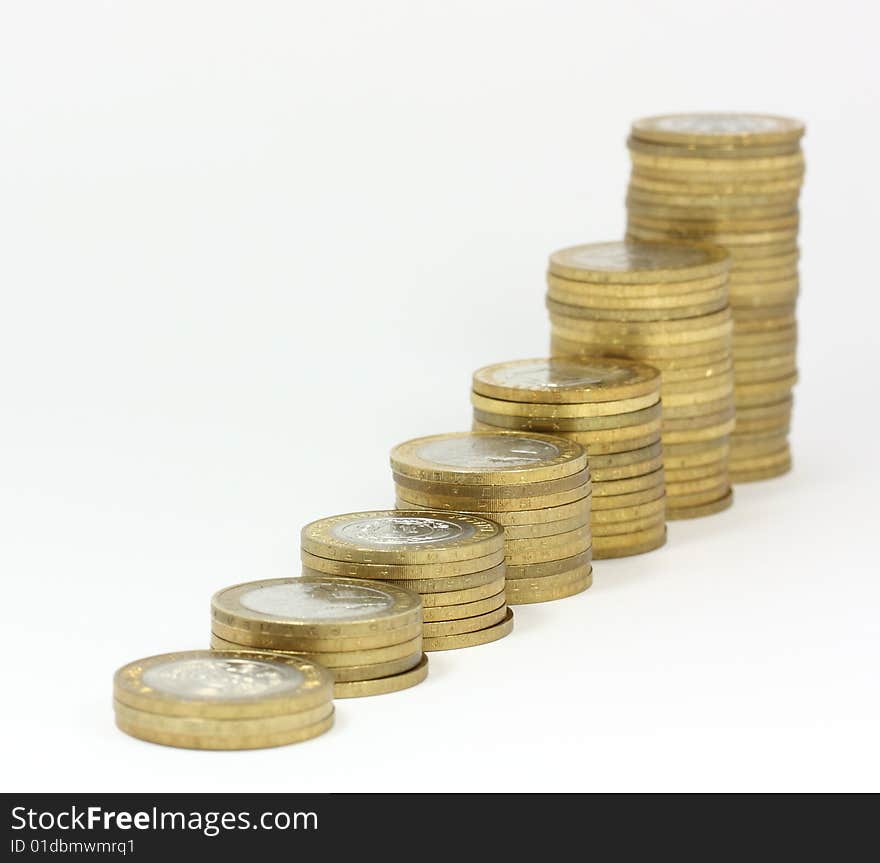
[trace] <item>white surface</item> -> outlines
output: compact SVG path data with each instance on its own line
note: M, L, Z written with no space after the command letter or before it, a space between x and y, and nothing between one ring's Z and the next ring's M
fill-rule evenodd
M607 2L92 3L5 3L0 14L0 353L3 696L4 790L877 789L880 637L877 510L878 140L877 8L864 2L804 3ZM794 439L796 471L784 479L738 488L735 509L714 518L670 525L670 545L657 553L596 565L596 585L577 599L518 609L515 633L497 645L432 656L429 682L403 694L338 703L339 725L320 741L259 753L192 753L142 744L114 730L110 705L112 671L136 657L208 644L208 596L220 586L297 572L299 526L314 517L392 504L388 448L411 436L467 428L469 373L486 362L545 354L548 342L542 278L548 252L569 243L616 238L623 228L628 121L641 115L688 109L742 109L792 114L807 119L800 368Z

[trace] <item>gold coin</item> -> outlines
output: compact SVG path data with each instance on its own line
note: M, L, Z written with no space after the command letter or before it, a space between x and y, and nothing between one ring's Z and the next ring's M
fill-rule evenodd
M676 495L668 494L667 499L667 511L696 506L709 503L718 499L724 495L729 490L729 477L714 487L703 491L686 494L682 494Z
M454 620L430 622L425 624L425 638L435 638L463 634L484 629L501 622L506 616L507 611L506 604L491 611L473 616Z
M665 447L675 444L679 444L703 442L710 443L722 442L733 432L736 422L735 417L731 418L716 425L680 430L665 430L663 437Z
M664 409L664 431L667 429L680 428L682 423L691 424L698 428L709 424L709 417L717 417L730 410L733 405L733 393L731 392L725 397L712 402L697 403L692 405L674 406Z
M561 321L567 328L576 328L587 333L606 334L619 337L648 335L655 338L662 336L669 338L685 335L698 336L695 340L701 340L713 338L702 334L719 330L733 318L728 307L719 311L698 317L672 321L642 322L629 323L612 321L592 321L585 319L575 319L567 318ZM551 321L557 317L551 314Z
M243 652L251 651L269 653L277 658L306 658L331 671L336 668L358 665L366 665L398 659L411 655L421 649L421 634L401 643L370 649L337 651L295 650L284 648L274 648L268 649L257 646L252 647L232 641L228 636L233 634L221 628L211 634L211 647L218 651L237 650Z
M737 463L744 459L749 459L753 457L766 455L775 451L782 447L787 447L787 432L777 430L767 434L737 435L732 436L730 461Z
M787 417L782 419L768 419L763 421L741 422L738 418L735 432L731 437L732 440L739 433L746 435L762 433L768 433L776 431L780 432L789 433L791 426L791 418Z
M571 571L591 562L592 556L590 551L586 551L568 558L529 565L508 566L508 578L505 590L509 593L512 583L521 579L530 579L543 578Z
M673 386L670 392L664 392L663 412L664 416L687 415L688 411L680 411L681 408L695 408L702 411L708 410L714 405L723 404L729 401L734 389L733 374L723 377L719 377L709 385L703 384L683 385Z
M730 350L733 319L716 329L720 334L695 341L681 341L683 337L692 338L695 334L676 334L674 342L664 342L645 333L642 337L632 336L625 340L620 336L615 337L581 332L557 324L553 325L553 337L574 344L580 344L581 352L622 353L640 357L663 370L666 361L696 356L701 357L718 354L723 355Z
M438 607L449 607L479 601L491 597L495 597L504 591L505 580L503 575L501 579L476 587L453 591L445 591L437 593L425 593L421 595L424 607L423 611L426 620L430 609Z
M484 519L469 515L423 512L406 513L389 510L345 514L317 520L303 527L301 535L301 550L319 557L349 562L396 565L421 564L441 564L478 558L493 554L503 547L503 537L498 525Z
M623 495L654 488L663 485L664 481L663 467L644 475L619 480L597 483L594 490L594 498Z
M637 152L658 155L691 156L705 158L728 158L733 159L783 155L799 151L799 141L787 141L773 144L745 146L735 143L712 145L704 145L677 143L654 144L646 142L631 136L626 142L628 148Z
M638 467L643 463L654 459L658 456L662 456L662 445L658 440L643 447L638 447L632 450L615 453L597 455L589 457L589 464L590 470L609 470L634 466Z
M435 606L425 610L425 623L441 621L447 621L473 617L492 611L504 606L506 602L504 588L498 594L477 601L445 606Z
M594 531L608 525L620 522L626 522L649 517L655 517L664 513L665 509L665 495L649 502L632 506L606 510L598 510L592 514L591 524Z
M655 445L662 451L653 458L639 463L635 463L609 468L599 468L594 471L594 489L604 483L644 476L653 472L663 467L662 445Z
M650 488L629 493L614 495L605 495L594 498L592 508L594 513L598 511L631 507L657 500L665 494L663 482Z
M694 392L704 392L732 385L734 377L732 358L722 363L714 364L705 369L692 369L680 372L690 377L678 378L671 374L664 374L664 404L669 396Z
M776 418L784 416L789 416L793 408L794 400L792 396L788 396L775 402L760 406L748 408L744 408L737 412L737 419L754 420L768 418Z
M772 217L725 219L716 214L708 219L699 219L692 215L685 218L662 217L655 215L646 215L630 209L628 215L628 223L652 230L689 234L693 232L708 236L715 234L731 233L735 234L781 230L785 231L799 226L799 216L797 212Z
M395 580L395 584L416 592L423 596L430 593L446 593L451 591L466 590L492 584L505 575L505 564L502 562L490 568L471 573L467 573L455 576L433 576L427 573L424 578L412 578Z
M724 496L714 501L708 503L682 507L669 507L667 510L667 520L681 520L706 516L720 512L729 508L733 502L733 491L729 490Z
M709 228L687 227L676 227L665 229L649 228L630 220L627 225L627 233L642 240L660 241L664 239L705 241L710 239L725 244L725 248L732 249L741 247L760 246L797 241L798 232L796 228L747 232L722 231Z
M762 403L779 401L779 397L783 396L797 383L798 377L797 372L776 379L745 384L737 380L736 387L736 398L746 404L746 400L758 400ZM776 398L767 398L767 396L776 396Z
M564 544L559 544L555 546L536 546L532 548L528 547L510 551L507 555L508 568L529 565L534 565L571 557L589 550L592 540L592 532L588 530L586 536L570 540Z
M388 694L412 687L424 681L428 674L428 658L423 655L418 665L411 669L400 674L374 679L336 683L334 687L334 698L362 697L376 695Z
M635 149L630 149L631 164L640 170L664 176L669 175L687 177L696 175L725 178L733 178L743 175L759 177L786 174L804 174L805 162L803 153L799 151L782 155L730 159L706 157L699 155L691 155L684 157L672 154L664 155L645 153Z
M756 360L766 357L776 357L791 353L796 351L797 343L797 338L791 339L787 338L775 343L741 346L735 349L732 353L735 366L739 362L745 360L747 361Z
M698 465L710 464L725 460L728 456L729 450L729 444L725 441L720 443L712 442L708 443L683 443L664 446L664 467L668 470L673 470Z
M665 524L661 523L659 526L625 536L626 542L618 541L618 537L603 537L597 544L595 550L595 559L608 559L635 555L654 550L661 547L666 543L667 535Z
M799 255L799 249L796 241L774 243L758 244L751 246L742 246L730 249L731 261L731 267L735 265L738 271L748 264L762 265L766 259L786 255Z
M749 258L740 257L736 265L735 274L744 277L751 272L757 272L768 269L777 269L787 266L797 266L799 259L799 250L795 247L777 255L760 255Z
M673 298L677 303L687 305L694 301L690 297L724 289L728 282L729 274L726 268L716 273L706 276L673 281L666 280L630 283L617 283L605 281L574 280L557 275L550 270L545 274L549 293L564 296L570 295L576 298L593 297L609 300L659 301ZM578 300L574 299L572 304L577 304Z
M665 511L658 516L656 515L631 520L627 522L622 521L618 522L612 522L601 525L596 525L595 537L607 537L638 533L645 531L665 523Z
M734 458L735 449L729 462L731 470L735 472L742 472L752 470L763 470L772 468L777 465L788 462L790 458L790 450L787 442L776 450L765 454Z
M568 491L581 486L590 479L589 471L585 470L560 479L533 483L525 483L520 486L504 486L430 482L393 473L393 480L396 486L417 491L425 495L436 495L461 498L464 503L471 499L491 500L518 497L536 497Z
M603 437L597 440L590 433L566 432L566 436L576 440L586 448L591 458L597 456L609 454L616 454L653 445L660 440L660 420L645 427L650 430L635 437L622 436L630 429L618 430L621 434L614 434L611 438ZM587 437L592 439L587 441Z
M486 397L474 392L471 393L471 402L475 409L496 414L535 418L566 419L600 418L629 413L649 408L658 403L659 397L659 372L655 371L655 386L650 393L629 399L615 401L556 404L547 404L507 401Z
M615 356L627 353L638 354L647 358L663 372L696 367L729 359L731 350L731 341L729 337L713 340L697 349L690 345L675 348L669 347L662 351L652 348L617 345L610 342L602 343L594 342L590 343L576 335L572 338L567 338L554 331L551 337L551 352L561 355L579 355L588 354L592 351L604 356Z
M509 634L513 628L514 617L512 609L508 608L505 617L501 622L487 628L473 632L454 635L425 638L425 651L437 651L477 646L501 639Z
M644 208L658 207L710 213L715 212L723 215L745 211L767 209L789 211L798 207L800 188L800 183L791 189L769 193L765 192L742 195L724 194L713 191L692 193L686 190L672 189L663 191L650 189L631 184L628 188L626 201Z
M511 361L483 367L473 374L473 392L483 397L517 403L532 402L542 405L558 404L611 403L627 403L631 400L648 397L650 405L659 398L660 374L656 368L641 363L611 358L561 358L557 357ZM539 416L554 416L543 412Z
M580 517L587 521L590 513L590 495L576 502L555 507L546 507L535 510L529 510L501 512L496 511L484 514L507 529L512 526L556 523L561 520L576 517ZM398 501L403 504L407 503L398 492Z
M492 554L468 560L442 564L411 564L391 565L371 564L333 560L318 557L305 551L301 551L301 561L311 574L315 572L352 578L399 581L460 576L472 573L481 573L503 562L503 548ZM413 507L409 506L408 511L412 511ZM402 583L397 586L407 587Z
M541 523L530 525L516 525L505 527L506 542L521 540L543 539L561 534L587 526L589 522L589 514L554 522Z
M511 603L518 605L552 601L575 595L585 591L592 585L592 568L589 564L575 570L576 577L567 579L564 583L554 584L554 575L544 579L532 580L522 579L515 582Z
M444 434L410 440L392 449L391 462L393 472L425 481L486 485L518 484L559 479L583 471L586 467L586 454L582 447L573 442L550 436L533 433L526 435L513 432L494 431Z
M569 531L542 537L524 538L507 538L506 543L505 555L506 562L510 564L512 555L520 552L540 549L552 551L569 545L573 543L585 543L588 547L590 538L590 525L588 520L587 522ZM560 556L571 556L569 555L556 555Z
M748 469L739 469L731 471L731 480L737 484L748 482L761 481L777 477L788 473L793 466L790 458L768 468Z
M680 441L705 439L707 435L712 436L709 430L715 429L719 426L725 426L735 418L735 409L728 398L723 404L722 408L711 413L699 414L688 416L677 416L667 417L664 423L664 445L670 434L697 432L702 433L700 437L685 438ZM669 442L677 442L673 440Z
M624 241L616 241L570 247L555 252L550 256L549 269L552 274L569 280L617 284L671 282L705 278L725 272L728 266L728 257L722 248L707 246L686 246L657 243L635 243Z
M423 655L420 650L410 655L394 660L364 665L355 665L330 669L336 683L352 682L382 678L402 673L411 669L419 663Z
M666 482L671 484L709 477L718 477L726 474L727 468L727 459L705 464L700 464L692 465L682 468L673 469L665 468L665 476Z
M717 291L711 299L690 306L634 307L619 303L615 306L602 307L590 306L586 303L575 305L560 303L548 296L546 306L551 315L557 319L581 319L589 321L629 323L645 323L662 322L693 318L714 313L728 306L729 302L728 290Z
M789 392L794 385L793 383L786 386L782 386L764 391L747 394L745 390L751 390L751 386L758 386L757 384L753 385L747 385L736 391L734 401L737 408L742 407L755 406L773 402ZM792 376L796 381L796 375Z
M267 638L276 637L306 641L313 649L329 649L326 644L343 640L355 647L369 647L406 639L404 632L419 625L421 618L421 602L416 594L392 585L328 576L309 576L292 579L272 579L249 582L225 588L214 594L211 601L211 620L233 629L256 632ZM360 638L364 643L353 644L354 638Z
M591 493L591 484L587 482L572 490L551 495L536 496L527 498L467 499L429 494L425 494L398 486L397 491L398 496L412 504L440 509L448 509L454 511L491 512L515 511L530 510L563 505L581 500Z
M525 417L508 414L499 414L474 407L474 416L479 422L505 428L528 429L540 427L554 433L571 431L592 432L607 432L634 427L641 429L642 433L648 430L647 426L659 420L662 415L662 408L659 399L652 405L635 411L609 416L576 418Z
M798 213L797 200L770 204L729 207L721 207L716 203L708 203L704 200L689 204L673 203L661 196L653 201L648 200L634 192L630 192L626 199L628 215L639 218L643 217L673 221L684 221L689 220L704 221L718 219L725 223L787 216Z
M179 734L159 730L134 723L117 717L116 724L125 733L142 740L172 747L208 750L239 750L268 748L300 742L319 736L331 728L335 715L331 713L328 717L310 726L267 734L260 734L241 737L226 735L211 736L195 734Z
M676 482L666 482L666 492L670 499L678 499L684 496L703 492L711 490L727 484L727 472L726 469L719 473L713 474L709 476Z
M709 197L716 196L724 198L741 199L763 196L790 196L796 199L803 183L803 177L798 174L770 180L757 180L753 178L732 178L726 181L720 178L713 182L705 177L693 178L687 183L670 177L659 178L643 171L633 171L630 176L628 188L632 191L670 194L674 196L693 197Z
M631 132L632 138L652 143L699 147L733 146L745 149L756 146L762 147L780 144L795 144L805 133L805 123L792 118L770 115L739 113L687 113L653 116L639 119L633 122Z
M735 328L739 338L748 333L767 332L775 332L781 329L788 330L796 326L796 316L793 308L787 314L774 317L768 314L761 316L744 316L736 321Z
M215 719L243 719L285 715L313 708L328 702L332 696L332 679L327 671L310 660L299 657L282 658L269 653L237 650L217 652L199 650L158 655L127 664L114 673L113 694L116 700L134 709L169 716Z

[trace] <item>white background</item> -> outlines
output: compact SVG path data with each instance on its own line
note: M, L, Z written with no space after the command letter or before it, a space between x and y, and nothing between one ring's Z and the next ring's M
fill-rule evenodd
M0 375L3 765L4 790L255 790L876 789L880 757L877 386L878 274L877 205L880 132L875 6L865 2L515 2L22 2L5 2L0 13ZM469 373L490 361L543 355L548 346L543 277L547 253L566 244L621 236L629 122L640 115L694 109L775 111L806 119L808 177L803 199L800 382L793 439L796 470L784 479L738 488L731 512L670 527L669 546L652 554L595 565L595 587L575 599L518 609L514 635L489 647L432 655L429 681L403 694L338 702L338 727L310 744L254 753L199 753L154 746L125 737L112 724L111 677L116 666L146 655L207 646L209 598L214 589L244 580L297 574L300 525L319 516L392 504L388 449L408 437L469 427Z

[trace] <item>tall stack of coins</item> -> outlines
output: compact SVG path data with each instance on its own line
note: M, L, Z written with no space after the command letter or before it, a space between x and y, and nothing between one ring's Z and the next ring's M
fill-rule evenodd
M508 604L548 601L576 594L588 588L592 581L590 515L591 484L584 448L574 441L536 433L495 431L445 434L408 441L392 449L391 457L398 507L405 509L453 510L490 518L504 527Z
M474 430L501 428L553 433L580 443L587 451L592 482L592 554L594 559L628 556L657 548L665 542L665 495L661 439L660 371L651 366L621 359L568 357L511 361L481 368L473 374ZM633 440L642 445L630 448Z
M570 247L550 255L547 302L552 326L551 352L555 355L605 356L634 359L658 367L662 374L662 432L666 489L666 518L670 520L703 516L726 509L733 502L727 470L730 435L735 425L731 347L732 318L727 299L728 254L719 247L664 243L610 242Z
M403 588L421 595L423 608L422 647L426 652L476 646L498 640L513 631L513 613L507 606L505 588L504 539L501 526L484 518L453 512L421 512L376 511L341 515L312 522L302 529L301 552L305 575L377 580L386 585Z
M638 240L681 239L717 242L729 250L732 261L728 291L734 319L733 347L737 424L731 440L729 468L732 482L766 479L789 471L791 463L788 435L793 401L791 392L797 378L795 305L798 292L798 201L804 174L804 159L800 146L804 123L788 118L747 114L688 114L646 118L634 122L628 144L633 165L628 195L628 236Z
M339 698L383 694L409 688L424 680L428 671L427 660L422 651L422 608L419 596L411 591L391 584L320 575L257 581L225 588L214 595L211 604L212 647L219 649L253 650L284 657L305 657L328 669L335 680L334 695Z
M256 749L304 741L322 734L332 726L334 716L332 679L325 669L301 657L280 658L269 654L228 651L191 651L160 655L136 661L119 669L114 676L114 708L117 727L129 735L152 742L176 747L198 749Z

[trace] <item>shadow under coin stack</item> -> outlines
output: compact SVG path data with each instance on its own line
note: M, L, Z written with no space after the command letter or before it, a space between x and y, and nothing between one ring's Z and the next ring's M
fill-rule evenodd
M211 605L212 647L219 649L254 650L285 657L298 656L310 659L328 669L334 679L334 696L340 698L386 694L414 686L425 679L428 671L427 659L422 652L422 625L421 602L415 593L396 586L321 575L297 578L256 581L225 588L214 595Z
M114 708L117 727L131 736L158 744L191 749L232 750L264 748L304 741L322 734L332 726L334 717L332 678L325 669L306 659L298 657L284 658L262 653L225 651L191 651L154 656L131 663L118 670L114 677Z
M391 454L398 508L407 509L453 510L489 518L503 526L507 577L507 602L513 604L540 602L566 597L586 590L592 582L590 515L591 483L584 449L575 442L547 435L501 431L444 434L412 440L396 446Z
M665 498L661 430L660 373L656 368L631 361L609 358L563 358L518 360L484 367L473 374L474 430L501 428L547 432L576 441L586 449L592 482L592 555L594 559L629 556L658 548L665 543ZM634 436L638 443L635 448L629 448Z
M796 300L798 293L798 201L804 174L804 160L800 145L804 124L790 118L745 114L687 114L646 118L633 123L629 142L632 170L628 195L628 236L643 240L667 239L709 241L723 245L731 255L729 291L734 320L733 347L737 425L731 439L729 470L733 483L765 479L785 473L792 467L788 437L796 378Z
M426 652L476 646L498 640L513 631L513 612L507 607L505 587L504 540L500 526L484 518L460 513L375 511L326 518L304 526L301 538L302 560L306 574L376 580L420 594L423 607L422 647Z
M731 347L732 320L727 297L728 254L720 247L622 241L584 245L561 250L550 255L547 302L552 328L551 350L554 355L609 356L642 361L658 368L662 374L662 435L666 490L666 519L671 520L703 516L726 509L733 502L727 471L730 435L735 425Z

